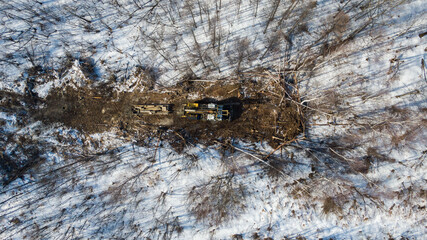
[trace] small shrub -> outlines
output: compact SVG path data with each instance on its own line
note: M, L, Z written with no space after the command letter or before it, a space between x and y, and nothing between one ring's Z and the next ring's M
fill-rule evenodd
M232 235L232 240L243 240L243 236L240 234L236 234Z
M334 198L330 197L328 197L324 200L322 208L322 212L327 215L327 214L331 213L335 213L336 214L342 212L342 208L335 202Z
M188 194L188 199L191 213L195 216L197 221L203 221L208 223L211 225L218 225L231 219L242 212L246 207L244 203L246 192L243 185L237 183L233 180L233 176L226 176L224 177L214 177L206 184L199 186L194 186Z
M301 23L303 24L299 24L297 28L297 33L307 32L308 34L309 30L307 23Z
M333 30L332 30L336 35L340 37L347 29L350 19L349 17L345 12L341 11L337 13L333 19L334 24L333 26Z
M253 240L259 240L260 238L259 234L256 232L254 232L251 237L252 237Z
M150 90L154 89L154 88L156 84L156 79L158 78L156 70L154 68L143 66L138 66L134 74L136 76L137 76L143 80L143 85L149 89Z
M369 147L367 150L367 156L371 158L371 160L375 160L374 159L380 162L391 162L391 163L395 162L395 159L389 157L383 154L379 153L377 149L372 147Z
M264 167L264 171L270 178L275 179L276 179L283 176L283 169L285 168L286 164L285 159L279 159L274 157L270 157L268 161L269 165L263 165Z
M95 62L92 58L86 57L88 58L80 58L79 61L80 66L81 70L85 76L86 77L89 79L93 80L97 78L98 78L98 74L96 72L96 67Z

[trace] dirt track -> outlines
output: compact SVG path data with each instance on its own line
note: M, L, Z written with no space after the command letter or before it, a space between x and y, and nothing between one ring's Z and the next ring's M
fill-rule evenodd
M179 148L188 142L196 143L213 144L215 140L222 140L232 138L246 140L255 142L266 141L274 146L294 138L302 131L302 121L295 105L288 101L284 101L280 92L265 91L266 85L253 81L245 81L238 83L230 83L218 82L214 83L198 82L185 82L175 87L140 92L124 93L114 93L111 88L106 87L74 89L70 87L65 89L54 89L43 102L45 108L32 112L36 119L49 123L58 122L87 133L102 132L117 128L127 135L137 132L141 135L156 135L159 129L169 134L163 134L163 138L168 138L173 146ZM175 114L164 116L137 116L132 111L132 104L171 104L176 107L184 103L196 101L211 101L239 103L232 121L216 122L190 120L184 119Z

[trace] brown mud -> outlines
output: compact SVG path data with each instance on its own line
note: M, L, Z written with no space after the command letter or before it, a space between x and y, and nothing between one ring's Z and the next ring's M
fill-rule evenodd
M149 136L159 136L170 143L176 150L181 150L189 143L215 144L217 140L238 139L254 142L267 142L274 147L293 139L303 131L303 120L296 104L284 99L284 87L274 86L270 83L250 80L241 80L237 82L218 81L214 82L197 82L185 81L173 87L151 90L116 93L111 86L106 85L98 87L72 88L72 87L53 89L45 99L39 99L39 107L32 110L31 114L36 120L40 120L47 124L54 123L61 123L66 126L77 129L88 134L107 131L115 128L127 136L133 136L138 135L140 139ZM232 121L215 122L185 119L176 113L178 107L188 102L204 102L233 103L234 112ZM166 115L138 116L132 112L132 106L137 104L171 104L175 113Z

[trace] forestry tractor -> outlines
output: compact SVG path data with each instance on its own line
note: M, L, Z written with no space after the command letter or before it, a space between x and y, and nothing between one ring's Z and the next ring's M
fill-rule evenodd
M188 103L183 105L174 113L184 118L191 120L221 121L226 120L231 121L232 117L232 109L231 105L225 105L213 103ZM137 115L167 115L173 113L171 104L145 104L141 105L134 105L132 108L133 113Z
M198 103L188 103L183 105L183 111L182 117L193 120L200 120L217 121L221 121L226 120L231 121L231 117L232 113L231 108L225 109L228 108L224 105L221 105L213 103L202 104Z
M132 110L134 114L149 115L166 115L171 113L172 112L171 105L167 104L145 104L143 105L134 105L132 108Z

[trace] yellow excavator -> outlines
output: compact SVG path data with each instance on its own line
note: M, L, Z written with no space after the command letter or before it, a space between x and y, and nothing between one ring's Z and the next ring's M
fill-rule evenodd
M217 121L221 121L226 120L231 121L231 108L226 110L226 106L214 103L208 103L204 104L196 103L187 103L182 106L183 108L182 113L182 117L192 120L200 120Z

